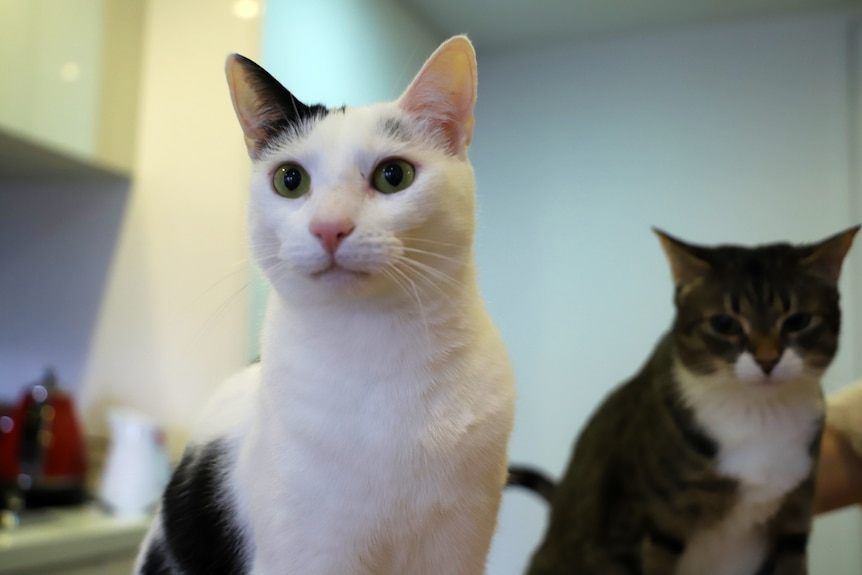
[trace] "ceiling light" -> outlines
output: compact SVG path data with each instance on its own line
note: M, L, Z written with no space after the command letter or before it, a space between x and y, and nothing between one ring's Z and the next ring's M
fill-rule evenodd
M238 19L249 20L255 18L259 15L260 7L258 0L235 0L233 7L233 13Z

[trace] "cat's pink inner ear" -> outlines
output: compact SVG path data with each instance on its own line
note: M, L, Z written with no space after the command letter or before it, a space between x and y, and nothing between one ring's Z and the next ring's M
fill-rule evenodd
M427 123L436 131L444 135L450 152L456 155L462 155L470 144L472 137L477 86L477 71L475 53L472 45L466 36L456 36L443 43L428 59L411 84L398 100L399 106L408 113Z
M669 261L675 286L686 286L703 277L709 271L709 264L692 253L689 245L654 227L653 232L659 237L664 251Z
M824 240L815 246L814 252L803 260L802 264L815 273L823 277L832 283L838 283L843 262L852 244L854 238L860 227L858 225Z
M234 109L242 129L249 155L253 156L259 142L265 139L264 125L258 115L260 104L241 59L235 54L228 57L225 67L226 76Z

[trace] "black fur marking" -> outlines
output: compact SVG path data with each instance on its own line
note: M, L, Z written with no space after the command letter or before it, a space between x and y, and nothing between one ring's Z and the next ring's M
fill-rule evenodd
M627 553L623 554L620 554L615 557L617 564L627 573L631 575L642 575L642 570L641 565L642 561L639 555L632 553Z
M755 575L773 575L776 571L777 567L783 558L791 558L804 561L809 537L808 533L789 533L778 535L771 552Z
M807 533L787 533L778 536L775 545L775 554L789 554L800 555L806 552L809 536Z
M150 546L144 558L140 572L140 575L174 575L169 567L164 547L162 542L153 542Z
M299 100L269 73L250 59L238 54L234 56L242 66L248 81L257 96L255 115L266 135L264 139L256 144L258 153L276 138L285 134L302 134L309 124L326 116L331 111L319 104L308 106Z
M523 487L534 492L550 504L552 502L555 492L555 485L553 481L540 471L524 466L509 466L506 486L516 486Z
M710 459L714 459L718 453L718 446L715 441L699 428L690 409L681 404L671 389L667 388L663 395L667 410L679 432L692 449L701 456Z
M647 529L647 535L653 546L657 547L676 555L681 555L685 550L685 544L683 540L662 531L654 526L650 525Z
M162 524L166 541L172 558L185 575L240 575L245 573L240 553L241 543L237 527L232 520L232 511L225 502L222 475L225 467L223 446L217 441L186 453L173 475L164 495L162 511Z
M815 459L819 456L822 437L825 424L825 419L822 415L818 422L815 432L812 437L808 447L808 451L810 456Z
M261 104L260 112L275 112L267 107L280 104L277 114L283 117L284 122L297 125L307 120L316 118L326 114L327 110L324 106L317 104L309 107L296 98L277 80L265 70L253 61L241 55L237 55L238 60L242 65L254 89L264 100Z

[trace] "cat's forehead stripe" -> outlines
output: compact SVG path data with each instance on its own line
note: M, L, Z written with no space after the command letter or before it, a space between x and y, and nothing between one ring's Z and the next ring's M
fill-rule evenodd
M411 130L404 122L397 118L390 117L382 119L380 130L387 136L397 141L406 142L410 141L411 137Z

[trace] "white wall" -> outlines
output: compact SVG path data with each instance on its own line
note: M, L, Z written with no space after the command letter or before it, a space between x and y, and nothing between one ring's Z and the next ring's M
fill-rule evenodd
M852 199L862 191L851 187L848 102L848 37L845 17L833 16L737 23L521 53L480 54L476 134L471 154L477 172L480 213L478 244L480 276L484 294L510 348L516 370L519 399L510 457L560 474L568 460L572 442L587 417L612 386L635 373L672 319L672 288L667 264L649 227L656 225L694 242L811 241L862 220ZM547 515L545 506L526 494L506 493L489 575L519 575L542 532ZM862 572L859 519L855 510L818 521L812 560L813 574L838 575ZM830 390L862 373L851 355L860 335L853 295L858 288L862 246L857 244L843 283L847 318L842 351L828 377Z
M157 417L168 426L175 449L182 444L193 416L216 384L245 363L248 343L247 299L241 292L248 279L245 233L245 201L249 161L231 104L223 71L225 58L231 51L258 56L258 20L240 20L232 13L233 0L149 0L146 12L138 136L133 187L89 359L81 405L93 431L103 428L103 406L118 403L134 406Z

